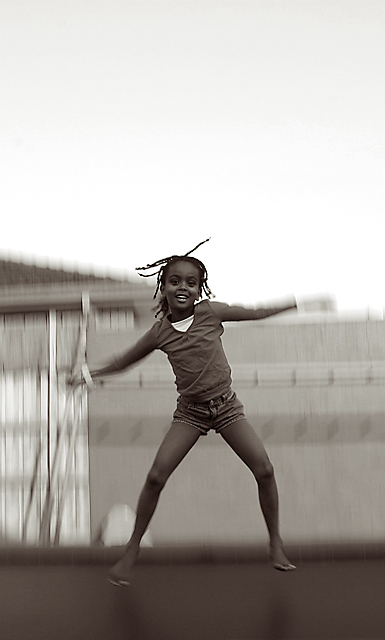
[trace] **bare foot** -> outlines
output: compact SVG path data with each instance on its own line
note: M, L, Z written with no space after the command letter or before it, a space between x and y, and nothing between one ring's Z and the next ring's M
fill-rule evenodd
M296 566L290 563L284 551L282 541L278 541L277 543L271 543L269 549L269 558L270 562L274 568L280 571L294 571L296 568Z
M108 574L108 580L116 586L129 586L132 577L133 568L139 557L140 550L136 547L131 548L127 547L124 555L110 570Z

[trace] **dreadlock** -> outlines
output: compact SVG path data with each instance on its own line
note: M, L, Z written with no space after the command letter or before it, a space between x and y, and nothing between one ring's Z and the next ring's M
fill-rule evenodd
M209 298L213 295L208 285L208 276L206 267L201 261L189 255L202 245L210 240L210 237L197 245L191 250L185 254L181 255L173 255L142 267L137 267L136 271L144 271L158 267L161 267L156 271L150 274L138 273L142 277L148 277L157 276L156 289L153 298L155 299L162 285L164 285L168 268L177 261L183 261L190 262L197 267L200 275L199 292L199 296L201 296L203 291ZM166 297L162 296L157 306L154 310L157 310L156 317L161 313L163 318L168 313L168 305Z

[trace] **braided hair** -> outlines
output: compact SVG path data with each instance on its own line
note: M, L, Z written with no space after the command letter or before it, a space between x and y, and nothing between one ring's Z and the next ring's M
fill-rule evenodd
M187 253L182 255L173 255L142 267L137 267L136 271L144 271L160 267L157 271L149 274L139 273L140 277L148 277L157 276L156 289L153 298L155 299L161 287L165 285L166 278L168 269L178 261L190 262L198 269L199 275L199 297L201 297L203 292L209 298L213 295L208 285L208 276L206 267L200 260L190 255L199 247L210 240L210 237L200 243ZM169 307L166 297L162 295L157 305L154 309L156 312L155 317L159 316L163 317L168 313Z

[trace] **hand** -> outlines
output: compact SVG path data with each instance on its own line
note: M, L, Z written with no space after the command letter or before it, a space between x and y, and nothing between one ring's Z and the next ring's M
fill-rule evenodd
M67 379L67 383L72 386L73 386L75 390L78 386L85 385L92 391L95 387L95 383L92 378L89 370L87 364L83 364L80 371L73 374Z
M85 384L85 381L81 372L77 372L77 373L70 375L67 380L67 384L75 388L84 384Z
M336 311L337 307L336 300L334 296L330 294L314 294L316 295L300 297L297 301L298 312L325 312Z

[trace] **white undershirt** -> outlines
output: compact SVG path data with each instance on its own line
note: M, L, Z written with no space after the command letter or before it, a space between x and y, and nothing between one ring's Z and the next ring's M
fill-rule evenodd
M194 315L191 315L191 316L187 318L177 322L171 323L174 328L178 331L182 332L186 332L187 330L191 325L194 319Z

